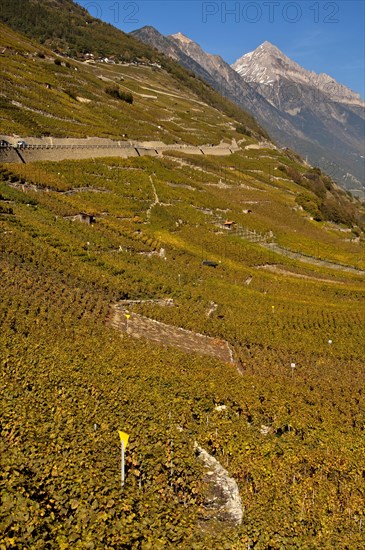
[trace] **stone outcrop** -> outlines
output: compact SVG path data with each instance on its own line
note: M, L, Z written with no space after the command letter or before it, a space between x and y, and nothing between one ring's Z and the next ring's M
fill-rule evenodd
M208 512L206 519L215 519L231 523L232 525L237 526L242 523L243 513L242 501L239 492L238 486L236 482L215 458L197 444L195 442L195 450L198 457L203 463L206 469L205 480L208 485L208 490L205 496L205 507Z

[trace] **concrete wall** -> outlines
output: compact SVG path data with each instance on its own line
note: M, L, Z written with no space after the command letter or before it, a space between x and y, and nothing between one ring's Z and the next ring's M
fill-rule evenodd
M21 160L14 149L10 148L0 148L0 162L7 163L16 163L21 162Z
M27 163L37 161L50 161L77 160L102 157L115 157L126 158L139 156L134 147L125 147L121 148L117 147L74 147L70 146L66 148L49 147L51 148L30 148L18 150L20 154ZM0 150L0 162L13 162L18 163L22 162L18 155L14 149Z
M205 155L224 156L232 154L233 150L229 149L229 145L221 145L209 147L205 146L191 146L175 144L171 145L165 145L160 142L142 142L144 143L122 141L118 142L101 138L76 139L56 138L27 138L28 147L23 149L5 148L0 148L0 162L9 163L20 163L22 162L76 160L105 157L115 157L124 158L140 156L157 156L166 151L180 151L187 154L198 155ZM7 139L11 143L15 141Z
M145 149L137 147L139 148L137 148L140 157L141 156L156 156L159 154L157 150L153 149Z
M232 154L231 150L227 148L213 147L202 147L201 149L204 155L221 156L226 156Z

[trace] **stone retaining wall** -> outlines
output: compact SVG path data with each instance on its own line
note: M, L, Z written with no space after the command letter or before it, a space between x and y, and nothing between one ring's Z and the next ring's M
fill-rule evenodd
M109 324L115 328L136 338L144 338L160 344L175 347L187 353L195 353L214 357L224 362L234 363L232 350L227 342L221 339L209 337L151 319L132 312L127 320L124 306L113 305L108 320Z
M46 161L79 160L83 159L105 157L116 157L125 158L139 156L157 156L166 151L180 151L187 154L200 155L227 156L237 150L237 145L222 144L215 146L192 146L181 144L172 144L166 145L161 142L150 142L116 141L100 138L77 139L73 138L48 138L25 138L29 147L18 149L13 147L5 148L0 148L0 162L12 162L19 163L23 162ZM3 136L8 142L14 144L14 138Z

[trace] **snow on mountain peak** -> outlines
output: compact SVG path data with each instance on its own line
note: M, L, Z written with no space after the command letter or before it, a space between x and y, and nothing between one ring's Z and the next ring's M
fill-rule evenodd
M256 49L266 51L278 53L283 55L280 49L269 41L265 41Z
M193 43L193 41L182 33L180 32L178 32L178 33L170 35L169 36L183 43L188 44Z
M321 90L333 100L352 104L363 105L360 95L335 81L333 78L323 73L319 74L304 68L284 54L279 48L265 40L257 49L242 56L235 63L231 65L233 69L241 75L246 82L270 86L283 80L289 81L301 85L303 84Z
M276 79L277 73L281 73L289 68L294 69L301 69L301 67L291 60L276 46L267 41L266 41L255 50L244 55L235 62L232 66L237 72L243 76L248 77L247 80L250 80L250 76L253 76L252 80L257 81L256 77L258 69L265 69L265 73L267 76L267 80ZM257 70L251 75L252 67Z

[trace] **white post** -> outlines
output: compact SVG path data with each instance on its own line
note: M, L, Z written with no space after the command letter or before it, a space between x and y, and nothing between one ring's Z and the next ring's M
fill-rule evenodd
M123 440L121 443L121 487L125 486L124 485L125 479L125 466L124 451L124 447L125 445Z
M292 377L293 379L294 377L294 372L296 365L295 363L291 363Z

